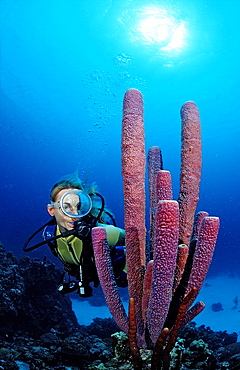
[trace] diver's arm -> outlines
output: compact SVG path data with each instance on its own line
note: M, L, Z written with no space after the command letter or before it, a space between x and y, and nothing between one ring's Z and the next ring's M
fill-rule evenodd
M125 244L125 231L124 229L120 229L120 232L118 240L116 244L116 245L120 245L124 246Z
M125 230L114 226L113 225L99 224L97 225L106 229L107 239L109 246L121 245L124 246L125 244Z

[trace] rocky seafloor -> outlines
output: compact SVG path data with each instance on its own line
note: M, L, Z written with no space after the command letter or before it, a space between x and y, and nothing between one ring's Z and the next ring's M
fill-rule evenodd
M6 253L4 246L0 244L0 369L13 370L45 370L54 369L58 370L133 369L126 335L121 332L113 320L96 318L90 326L80 326L72 309L72 305L69 296L59 294L57 290L57 283L61 277L62 271L45 258L43 260L24 257L17 259L11 252ZM206 369L213 370L224 369L235 370L240 369L240 344L237 340L237 333L229 334L225 331L214 332L208 327L203 326L197 327L194 323L190 323L181 330L178 341L173 352L173 358L171 370L177 369L181 370ZM151 351L141 350L144 361L143 369L150 369L150 363ZM174 362L175 357L179 360Z

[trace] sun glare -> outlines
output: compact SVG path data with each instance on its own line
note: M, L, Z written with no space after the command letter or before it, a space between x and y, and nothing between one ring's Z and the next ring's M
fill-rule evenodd
M138 23L135 29L140 34L137 38L135 34L135 40L140 38L142 42L146 44L159 46L160 50L165 51L180 51L184 44L184 40L186 32L185 24L183 20L178 20L172 15L164 9L156 8L145 8L140 12L139 16Z

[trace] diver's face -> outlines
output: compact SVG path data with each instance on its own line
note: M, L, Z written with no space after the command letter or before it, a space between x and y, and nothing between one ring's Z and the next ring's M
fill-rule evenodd
M47 209L49 214L53 217L54 216L61 232L63 232L67 230L72 230L74 227L74 221L78 221L78 218L74 218L69 217L63 213L60 207L51 207L51 205L48 205ZM71 194L66 196L67 200L67 205L71 206L72 207L72 211L74 214L74 210L76 207L76 211L79 203L79 197L75 194ZM56 203L60 201L61 197L67 192L71 189L62 189L57 195L55 201Z

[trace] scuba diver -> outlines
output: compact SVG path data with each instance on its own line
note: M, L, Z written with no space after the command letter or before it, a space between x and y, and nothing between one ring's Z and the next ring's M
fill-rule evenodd
M52 219L35 232L25 243L23 249L25 251L30 251L44 244L48 244L53 255L59 258L63 265L65 272L63 273L58 285L58 291L62 294L69 293L75 291L82 297L88 297L92 296L92 287L88 284L93 283L95 288L99 285L99 281L95 264L91 235L91 228L98 226L105 227L113 269L117 285L121 287L127 287L126 260L126 254L124 245L125 241L125 230L117 227L113 215L105 209L105 205L104 198L91 187L88 191L77 176L74 180L72 175L71 178L62 180L55 184L52 189L50 195L50 202L47 206L47 210ZM30 242L36 234L43 230L43 241L33 246L28 246ZM66 282L65 275L67 272L68 278ZM77 280L71 280L72 276Z

